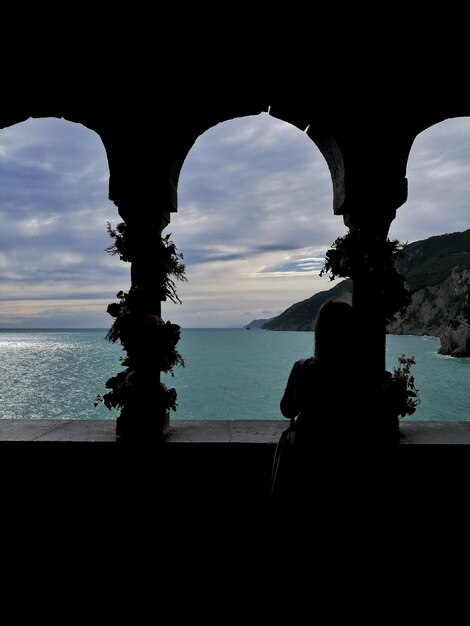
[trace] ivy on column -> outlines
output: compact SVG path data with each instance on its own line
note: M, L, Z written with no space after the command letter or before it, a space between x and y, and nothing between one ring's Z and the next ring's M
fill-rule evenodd
M182 262L183 256L170 238L170 233L152 242L152 255L155 265L152 269L152 293L134 281L128 293L121 291L116 294L118 301L108 305L107 312L115 319L105 338L112 343L121 342L125 356L121 357L121 364L125 369L107 380L106 387L109 391L96 397L95 406L102 402L109 409L120 409L117 429L118 435L135 434L136 429L145 429L149 426L157 431L162 431L162 424L155 423L171 410L176 410L177 396L175 388L169 388L160 381L160 372L174 375L173 370L175 366L184 366L184 361L176 347L180 337L180 326L164 320L159 316L160 302L169 299L176 303L181 303L176 290L176 281L186 281L185 266ZM135 262L142 252L139 248L139 237L131 236L131 228L123 221L114 228L108 223L107 228L113 242L106 250L109 254L118 256L122 261Z

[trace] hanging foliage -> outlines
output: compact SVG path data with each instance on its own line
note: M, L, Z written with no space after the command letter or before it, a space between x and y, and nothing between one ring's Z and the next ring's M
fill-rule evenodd
M359 230L349 231L346 235L337 238L326 253L324 266L319 275L330 274L330 280L340 277L356 280L365 279L380 293L383 313L386 323L393 321L397 315L402 316L411 302L411 294L407 286L405 277L396 270L396 259L402 255L407 245L397 240L383 240L378 237L366 237L363 231Z
M159 381L160 372L174 375L173 370L175 366L184 366L184 360L176 348L180 335L180 326L164 320L155 312L156 306L156 299L137 286L132 286L128 293L121 291L117 293L118 301L108 305L107 310L114 320L106 336L107 340L113 343L120 342L126 355L120 359L126 369L106 381L107 393L98 395L95 401L95 406L102 402L108 409L119 408L124 410L130 406L138 406L144 397L147 409L152 405L158 410L176 410L176 390ZM169 234L155 241L156 251L156 264L155 268L158 302L169 299L176 303L182 303L176 292L176 280L186 280L182 254L178 252ZM107 229L114 242L105 250L112 255L118 255L121 260L128 262L135 260L135 237L131 237L131 229L124 223L120 223L114 228L108 222Z
M414 376L411 375L411 366L415 364L415 358L402 355L398 357L398 366L394 367L393 372L386 371L385 386L387 405L389 409L394 414L400 417L405 417L413 414L420 403L420 399L418 389L416 388Z

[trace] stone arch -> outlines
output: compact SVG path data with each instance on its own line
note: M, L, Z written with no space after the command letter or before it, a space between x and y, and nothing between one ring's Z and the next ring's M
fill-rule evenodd
M41 237L42 229L40 225L43 206L39 203L35 203L37 194L48 194L47 201L54 220L50 227L56 230L54 237L58 243L61 239L61 230L57 229L61 216L61 209L68 209L68 215L72 219L63 228L70 228L69 239L72 251L80 253L80 239L81 235L80 224L81 215L74 215L74 207L98 219L104 213L102 234L96 227L94 233L100 232L101 239L96 250L102 252L107 242L106 233L106 219L112 219L113 206L107 198L106 177L108 173L108 167L105 150L98 134L84 125L59 116L49 116L45 115L12 120L1 128L0 132L5 139L9 157L22 160L25 155L33 168L41 168L42 163L46 161L49 179L46 186L38 188L26 186L25 193L30 194L25 206L31 205L31 211L23 217L37 219L38 224L37 239L34 238L35 229L29 234L27 227L21 229L25 236L32 235L32 240L25 240L25 247ZM54 188L57 184L62 185L68 196L63 204L56 199ZM94 196L87 205L83 202L82 185L91 190ZM89 172L90 163L98 167L99 179L90 178ZM32 156L23 150L27 147L31 140L37 149ZM77 146L79 150L75 164L69 157L75 150ZM80 268L81 260L77 258L72 268ZM70 167L71 179L64 179L63 175L69 171ZM77 274L77 280L86 279L86 274ZM11 204L15 204L15 197L11 195ZM62 253L68 253L64 243ZM81 179L75 178L80 169ZM16 179L12 178L11 184L16 185ZM62 260L58 259L56 263L60 266ZM78 246L73 250L74 245Z
M105 257L104 247L107 243L105 221L114 209L106 198L107 188L106 184L107 164L102 144L97 136L82 125L56 116L45 116L38 125L40 138L32 144L41 150L41 154L22 151L23 141L27 144L30 131L39 120L28 117L24 119L12 118L0 129L0 134L11 132L5 139L9 161L32 167L35 173L44 166L48 176L46 186L41 177L37 187L35 182L25 190L24 201L12 192L4 196L9 224L18 237L15 248L32 269L30 276L22 263L15 266L14 255L9 252L9 240L4 238L6 253L10 256L8 269L13 275L19 267L17 276L21 285L3 293L4 297L16 302L6 309L5 326L73 327L85 325L103 328L106 307L101 300L100 286L95 290L92 274L97 264L92 255ZM81 229L86 219L83 215L91 217L92 236L85 238ZM90 203L84 204L82 194L83 186L90 190ZM64 190L68 198L62 203L54 188ZM74 161L60 158L73 150L78 158ZM105 289L114 293L114 284L106 283L106 274L102 280ZM98 176L90 176L89 163L97 166ZM94 416L93 399L91 395L88 418ZM35 203L36 192L44 196L44 202ZM65 414L65 405L59 401L56 407ZM21 303L22 299L32 301L24 303L31 308L28 313ZM11 188L18 187L16 178L11 176ZM71 363L70 374L75 378L77 370ZM54 239L54 244L49 250L45 242ZM18 208L15 216L7 207ZM36 287L47 284L48 291ZM99 228L99 221L102 216L103 231ZM51 418L56 409L50 405ZM14 129L15 125L21 125L24 129ZM122 280L120 275L114 283ZM84 313L84 322L79 318ZM95 217L98 227L94 228ZM91 158L79 159L85 155ZM46 404L44 413L49 410ZM49 223L43 218L50 218ZM90 267L89 260L95 267Z
M376 88L358 89L358 106L354 108L344 103L342 97L343 85L332 85L331 93L316 100L300 90L289 91L289 99L276 99L266 90L261 94L235 99L232 94L222 95L218 83L203 100L187 99L185 90L177 90L162 102L155 100L145 88L131 105L115 103L114 96L103 96L102 102L93 112L57 91L55 104L46 106L38 95L30 94L28 106L8 107L8 101L0 115L0 128L34 117L57 117L82 124L98 133L105 147L110 171L109 198L117 205L119 214L132 228L137 239L149 245L168 222L172 211L176 211L178 177L186 155L198 136L211 126L230 119L264 111L307 132L325 157L332 177L334 193L333 212L341 216L348 227L365 227L385 238L398 209L407 199L406 163L415 137L424 129L446 118L468 115L462 94L442 90L439 99L421 92L421 87L407 94L406 102L395 95L391 100L389 93L379 93ZM152 255L141 251L134 265L134 275L141 274L141 283L147 285L148 279L143 268L151 267L154 262ZM383 336L383 328L375 331L375 338Z
M273 117L283 121L306 133L320 151L325 159L331 173L333 188L333 207L335 213L341 213L340 209L344 203L345 193L344 189L345 169L342 147L337 140L335 136L321 120L314 115L303 112L299 113L295 107L273 106L265 103L261 105L250 107L245 106L225 108L208 115L204 123L194 126L182 136L181 141L177 142L177 147L170 166L171 194L173 199L172 206L172 211L177 211L177 188L182 167L189 152L199 137L211 128L221 123L237 118L268 113Z
M410 114L408 119L401 116L385 118L379 128L374 117L368 126L360 119L357 128L351 123L351 119L336 106L332 108L304 99L291 105L267 101L251 106L244 105L236 106L223 103L208 106L202 115L200 110L190 111L173 135L171 149L168 153L168 192L170 212L177 211L177 187L182 166L187 155L199 136L215 125L231 119L268 112L272 116L296 127L307 134L324 156L330 171L333 187L333 210L335 214L343 215L346 225L363 224L375 224L384 234L397 213L396 209L406 201L407 195L406 164L410 149L416 135L423 125L431 124L432 120L423 121L424 115L416 118Z
M26 111L0 112L0 130L31 119L51 118L62 119L69 122L78 124L97 134L104 148L108 164L108 168L111 176L111 171L113 152L110 140L106 131L106 126L100 118L100 116L95 116L84 113L64 110L59 110L52 107L39 110L32 108ZM111 198L108 190L108 197Z
M421 121L416 127L416 132L407 157L407 175L410 187L408 202L401 208L395 223L391 225L392 237L406 241L406 232L414 229L415 235L410 241L425 240L424 249L433 245L432 238L447 234L452 236L449 240L449 248L456 242L461 251L466 237L465 231L470 227L470 215L468 211L468 182L470 117L468 110L466 115L441 115ZM391 335L408 335L421 334L432 337L433 341L428 344L428 352L435 355L439 352L455 356L468 356L468 328L461 299L468 287L468 270L455 268L451 275L444 278L449 260L444 250L440 266L443 270L441 276L437 267L422 280L413 280L411 285L413 293L412 302L404 318L393 323L390 329ZM466 419L466 409L464 405L454 409L455 404L451 393L452 385L446 377L452 365L444 369L440 378L427 371L418 358L416 372L423 410L434 419L441 419L433 410L449 394L447 419ZM464 155L457 156L453 150L458 146L445 139L448 130L459 134L464 140L466 150ZM460 164L465 170L455 179L435 181L431 175L437 159L438 174L447 176L454 171L453 164ZM387 341L392 347L396 338L390 336ZM454 266L457 262L455 256L450 265ZM454 192L460 196L455 202ZM439 217L435 222L433 217L439 213ZM450 299L449 294L457 296ZM432 143L428 145L428 136ZM445 223L441 220L445 215ZM456 205L460 206L459 213Z
M289 240L285 250L280 250L276 258L263 261L271 272L276 265L279 272L286 270L281 265L288 250L315 248L318 257L330 243L345 230L340 217L335 217L332 211L332 188L326 163L321 152L307 134L292 124L263 112L263 114L236 117L211 127L203 134L189 152L181 171L185 182L186 165L191 165L191 180L195 177L204 187L224 194L224 201L217 200L217 211L212 228L217 228L216 223L229 218L229 214L224 212L224 205L228 202L233 209L238 206L246 212L246 222L233 229L233 238L237 238L236 229L240 228L240 236L247 237L243 232L249 228L252 241L251 249L255 250L260 242L257 228L263 228L263 242L272 246L285 245L287 235ZM256 202L249 198L241 200L237 182L228 178L222 188L218 183L224 177L223 165L235 158L237 167L251 157L243 152L248 144L258 165L249 165L250 181L258 186ZM300 300L325 287L324 278L319 277L320 263L318 259L318 276L311 276L309 285L303 285L303 289L292 286L298 281L284 283L288 291L292 291L292 298L288 303L281 293L281 303L269 303L274 316L277 307L284 303L286 308L295 301L296 296ZM275 213L276 224L283 223L281 235L274 223L264 224L263 208L268 197L273 207L278 202L285 204L285 209ZM217 161L210 161L213 139L230 137L230 142L217 150ZM184 201L191 202L194 198L183 192L188 188L179 183L179 211L184 214ZM270 180L276 179L274 190L263 184L263 178L269 168ZM293 195L287 197L285 190L292 184L297 185ZM321 227L316 221L325 219L325 213L329 224ZM175 235L177 231L178 217L170 229ZM315 183L315 172L321 172L321 181ZM277 154L272 166L268 166L272 153ZM232 141L237 143L236 154L232 154ZM302 200L298 199L297 184L302 190ZM213 213L202 209L201 216L206 214L206 218ZM184 231L183 235L186 242L191 238ZM298 218L304 221L297 231ZM269 275L260 273L260 282ZM250 128L249 135L245 135L245 128ZM325 237L321 238L317 233L326 233ZM246 265L244 271L250 273L250 268ZM208 199L207 210L213 201ZM198 238L205 237L204 233L200 232ZM211 175L213 170L217 170L217 174ZM203 319L203 325L209 325ZM251 320L246 319L241 325ZM226 281L232 280L227 276Z
M465 118L470 119L470 110L466 114L445 116L441 115L427 120L416 126L415 131L413 134L412 140L409 145L409 148L406 154L406 168L407 178L410 178L410 157L412 157L417 143L423 135L429 131L431 131L441 125L442 123L449 122ZM406 211L408 207L405 205L402 210ZM409 183L412 183L411 179Z

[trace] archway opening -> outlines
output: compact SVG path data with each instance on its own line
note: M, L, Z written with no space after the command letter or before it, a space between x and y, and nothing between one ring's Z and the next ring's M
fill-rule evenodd
M453 267L470 268L470 220L468 199L470 195L470 118L456 118L446 120L429 128L418 135L412 147L408 163L409 199L400 209L390 229L390 238L409 242L412 255L403 272L408 278L413 292L413 303L404 319L393 325L387 339L387 369L391 370L397 363L397 358L401 353L416 359L413 371L421 402L415 413L405 419L432 421L462 421L470 419L470 403L468 399L468 376L470 372L470 359L439 355L442 334L449 323L456 324L456 299L464 299L470 288L470 277L465 271L454 280L450 277Z
M104 250L110 243L106 228L107 221L116 222L116 208L108 199L109 172L105 151L99 136L82 125L55 118L30 119L0 131L0 265L1 271L0 336L2 343L2 404L0 411L2 418L38 418L105 419L114 417L104 406L94 408L94 400L119 357L119 348L103 340L110 321L105 309L117 292L129 283L129 268L109 257Z
M179 347L187 366L175 369L175 380L164 381L177 387L179 400L174 419L280 419L279 402L293 360L313 353L313 332L271 332L260 330L262 324L295 304L333 287L328 279L319 275L326 251L334 239L347 231L341 217L333 215L332 184L329 169L319 150L307 135L294 126L264 114L238 118L219 124L200 136L186 159L180 175L178 213L173 215L167 230L184 255L188 281L178 286L182 307L164 302L162 316L183 326Z

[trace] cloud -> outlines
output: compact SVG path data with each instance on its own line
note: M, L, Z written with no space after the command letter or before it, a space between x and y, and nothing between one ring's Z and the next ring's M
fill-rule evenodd
M332 180L325 160L311 139L298 129L266 114L237 118L211 128L196 141L183 166L178 189L179 206L165 232L170 233L187 267L187 283L177 283L177 290L183 304L163 303L163 315L187 327L242 326L253 319L273 317L289 306L333 285L327 277L319 277L326 249L347 230L341 217L333 214ZM0 326L110 326L111 318L104 312L119 290L128 290L130 266L105 253L110 241L105 224L120 222L116 206L108 200L109 171L105 151L98 135L83 126L57 119L30 120L0 131ZM415 140L408 163L409 199L398 211L389 235L406 242L469 228L470 167L470 119L447 120L422 133Z
M97 299L107 292L111 301L118 290L127 288L129 283L129 266L109 257L104 250L110 243L105 223L120 221L115 205L108 200L108 182L109 174L105 150L98 135L80 125L57 119L29 120L0 132L0 325L50 325L87 325L99 319L104 326L110 323L105 314L106 305ZM102 315L95 313L90 317L91 302L86 299L96 297L96 307L104 307ZM51 308L47 303L47 315L41 300L48 301L63 298L63 305Z
M444 121L424 131L415 139L408 162L407 173L409 192L407 202L397 210L397 217L391 226L390 236L405 241L414 241L441 234L466 230L470 227L470 213L468 200L470 193L470 118L458 118Z
M216 294L224 294L229 306L224 314L237 327L257 317L276 315L296 300L310 297L319 284L328 288L315 271L321 265L312 259L321 258L334 239L347 231L341 217L333 215L331 178L326 162L316 146L305 133L266 114L241 119L236 119L213 128L200 137L186 159L180 176L178 213L173 215L168 229L188 266L189 283L180 289L185 308L191 312L181 319L191 326L197 325L198 318L193 315L194 304L204 308L205 325L220 325L220 299ZM198 295L194 292L191 285L200 280ZM207 304L200 296L201 290L206 293Z
M104 328L109 327L109 315L105 314L108 300L93 297L69 300L65 298L40 300L42 299L2 301L0 309L0 327L7 328L58 328L62 327L77 328L83 327Z
M332 214L332 186L329 171L322 155L308 136L297 129L267 115L262 115L229 121L210 130L200 137L186 159L181 172L179 188L179 211L172 219L172 224L191 227L191 238L204 238L208 235L219 236L221 240L234 239L238 241L261 242L266 235L270 243L286 241L291 246L290 234L298 229L298 224L310 221L310 231L315 232L319 226L316 217L323 213L339 224L343 221ZM238 136L249 127L251 142L241 143ZM261 142L255 138L270 137L269 149L258 149ZM278 135L281 126L283 140L273 146L271 134ZM232 142L227 142L227 137L233 138ZM235 149L229 149L233 142Z

